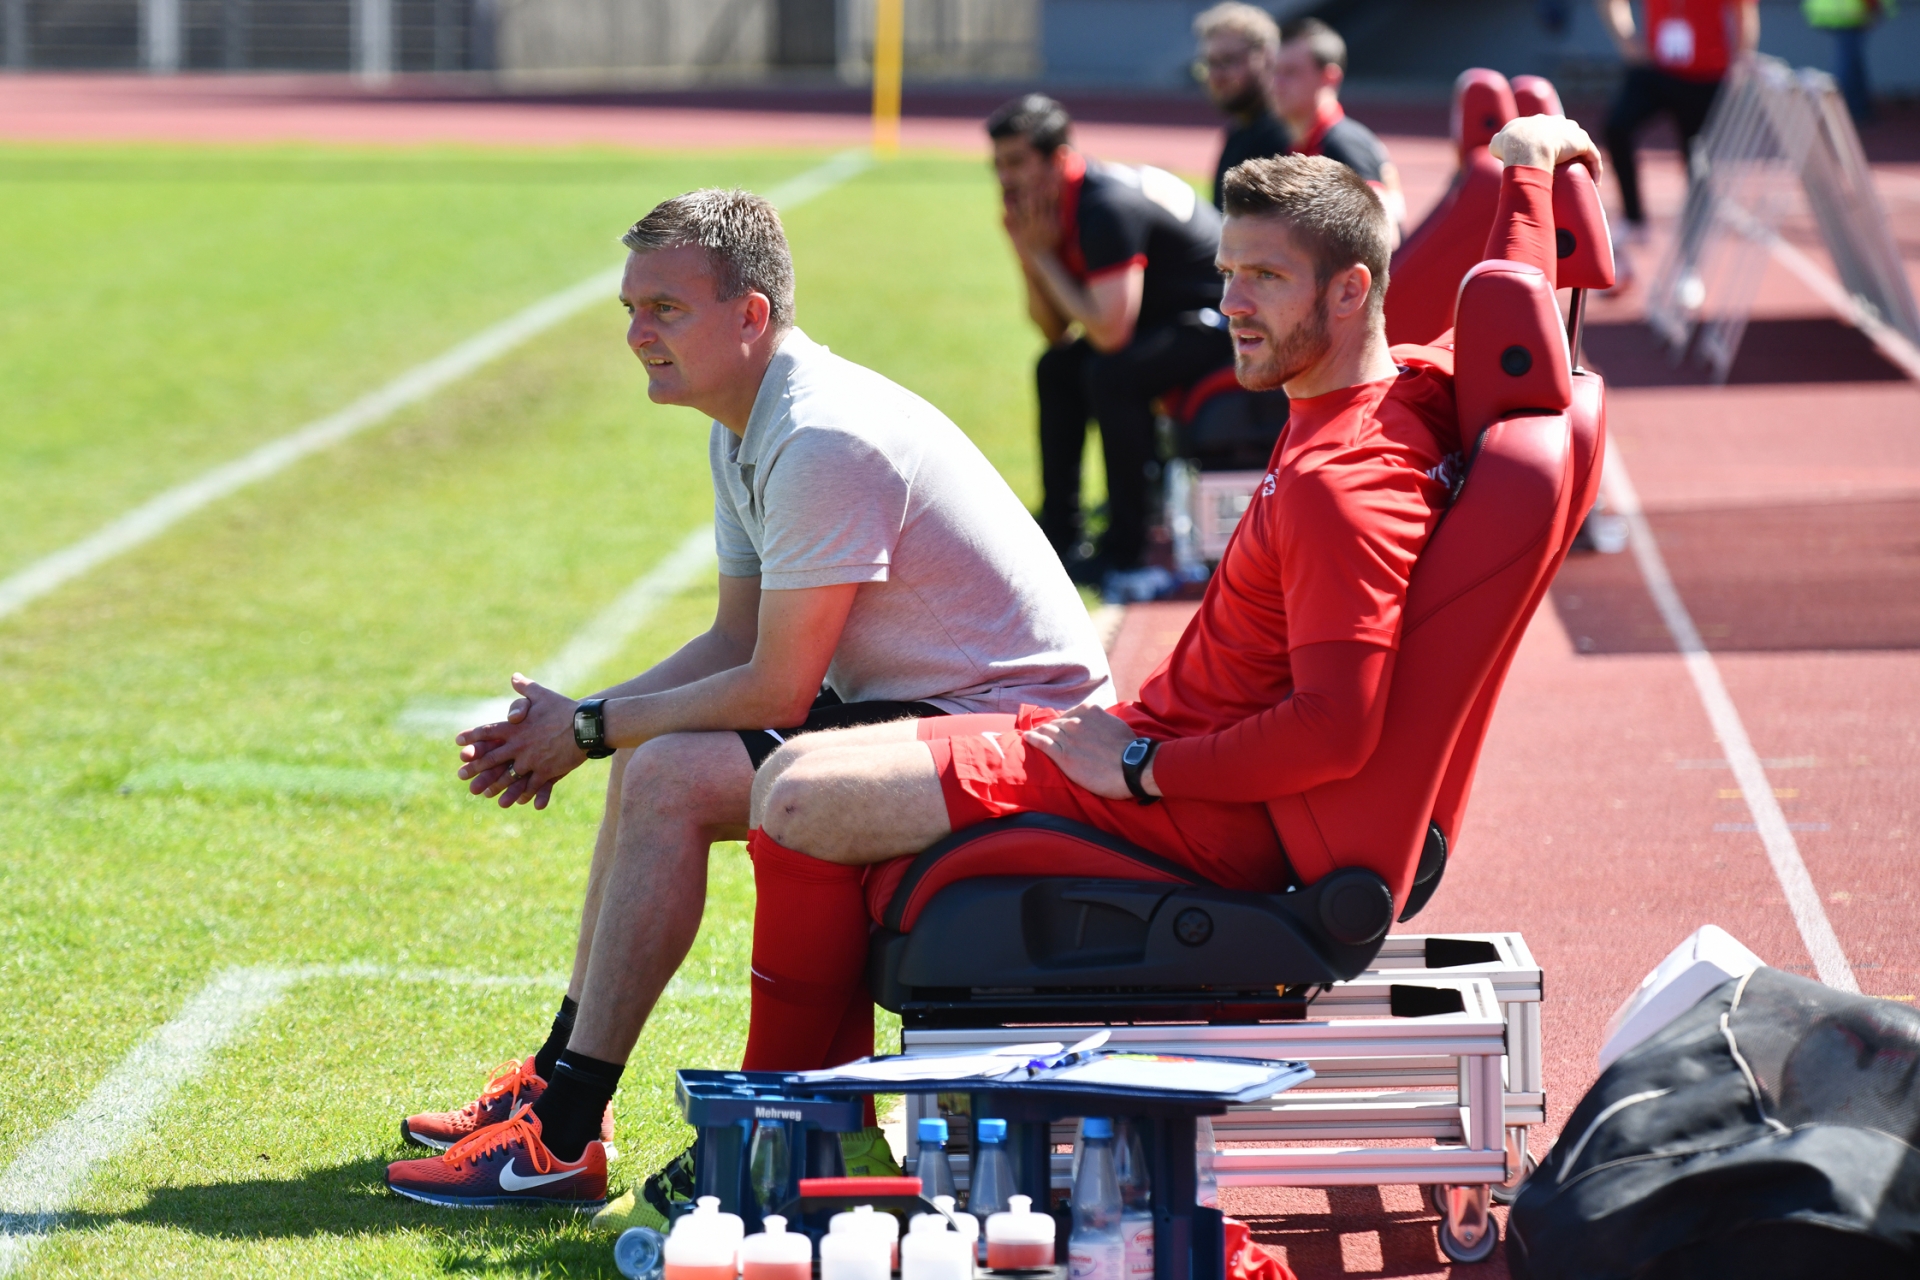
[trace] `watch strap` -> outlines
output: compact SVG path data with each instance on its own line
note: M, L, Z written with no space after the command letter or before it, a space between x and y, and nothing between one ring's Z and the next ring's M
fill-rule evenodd
M1143 782L1144 771L1150 764L1158 745L1157 741L1143 738L1138 738L1129 743L1128 751L1123 756L1122 763L1125 782L1137 801L1144 806L1153 804L1160 798L1146 791ZM1132 754L1131 748L1142 741L1147 744L1138 761L1133 763L1127 758Z
M605 736L604 699L596 698L581 701L576 708L573 724L573 731L576 744L591 760L605 758L614 754L614 749L606 743ZM583 719L590 727L583 731Z

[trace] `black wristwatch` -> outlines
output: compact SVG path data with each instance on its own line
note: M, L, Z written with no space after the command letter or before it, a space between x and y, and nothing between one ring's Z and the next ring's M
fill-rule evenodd
M614 754L615 748L606 743L604 711L605 699L596 698L584 700L577 704L573 722L573 733L577 746L591 759L605 758Z
M1142 781L1143 773L1151 760L1157 745L1153 739L1142 737L1133 739L1126 747L1122 756L1123 775L1129 789L1140 804L1149 806L1160 798L1146 791Z

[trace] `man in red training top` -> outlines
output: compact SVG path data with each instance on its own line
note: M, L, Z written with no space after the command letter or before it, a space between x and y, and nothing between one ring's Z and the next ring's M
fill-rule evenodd
M869 919L862 886L864 867L925 848L959 828L1020 812L1052 813L1115 833L1224 887L1271 891L1294 880L1264 802L1357 773L1374 749L1382 728L1411 570L1449 499L1448 458L1461 452L1451 384L1452 351L1441 347L1388 349L1382 312L1388 261L1386 216L1379 198L1353 170L1324 157L1289 156L1245 162L1228 175L1219 261L1239 380L1252 390L1284 387L1292 402L1290 421L1197 613L1174 650L1128 705L943 718L815 735L781 747L755 782L750 841L757 887L748 1063L763 1070L824 1067L838 1012L863 995ZM1560 161L1599 161L1585 133L1564 118L1534 117L1511 123L1492 148L1508 164L1489 254L1553 271L1552 169ZM1146 759L1122 764L1133 743L1144 742Z

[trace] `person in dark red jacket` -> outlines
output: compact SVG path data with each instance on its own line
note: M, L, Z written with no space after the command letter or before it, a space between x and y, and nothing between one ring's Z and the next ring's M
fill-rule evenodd
M821 1068L833 1030L864 1000L868 917L862 882L866 867L929 846L957 829L1020 812L1052 813L1112 832L1227 888L1272 891L1296 881L1268 814L1267 802L1358 773L1382 732L1411 569L1450 499L1448 480L1462 452L1453 400L1451 345L1388 348L1382 312L1388 262L1386 217L1377 197L1354 171L1324 157L1287 156L1246 162L1228 175L1219 259L1238 379L1250 389L1285 388L1293 406L1286 430L1188 629L1133 702L1114 707L957 716L814 736L780 748L756 781L750 838L757 888L747 1069ZM1600 169L1588 135L1567 119L1540 116L1512 122L1493 143L1508 168L1487 256L1525 262L1555 277L1552 168L1577 157ZM1124 767L1122 755L1143 741L1147 758Z

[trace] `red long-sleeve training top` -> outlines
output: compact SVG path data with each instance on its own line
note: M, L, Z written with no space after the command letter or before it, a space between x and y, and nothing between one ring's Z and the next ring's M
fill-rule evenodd
M1379 741L1411 569L1448 501L1451 473L1462 453L1453 398L1451 334L1439 346L1394 348L1398 375L1292 403L1288 426L1191 623L1170 655L1142 686L1138 699L1114 710L1143 735L1162 740L1152 766L1157 787L1169 797L1224 801L1266 801L1357 773ZM1485 256L1536 265L1552 279L1555 263L1550 171L1512 165L1503 173L1501 199Z

